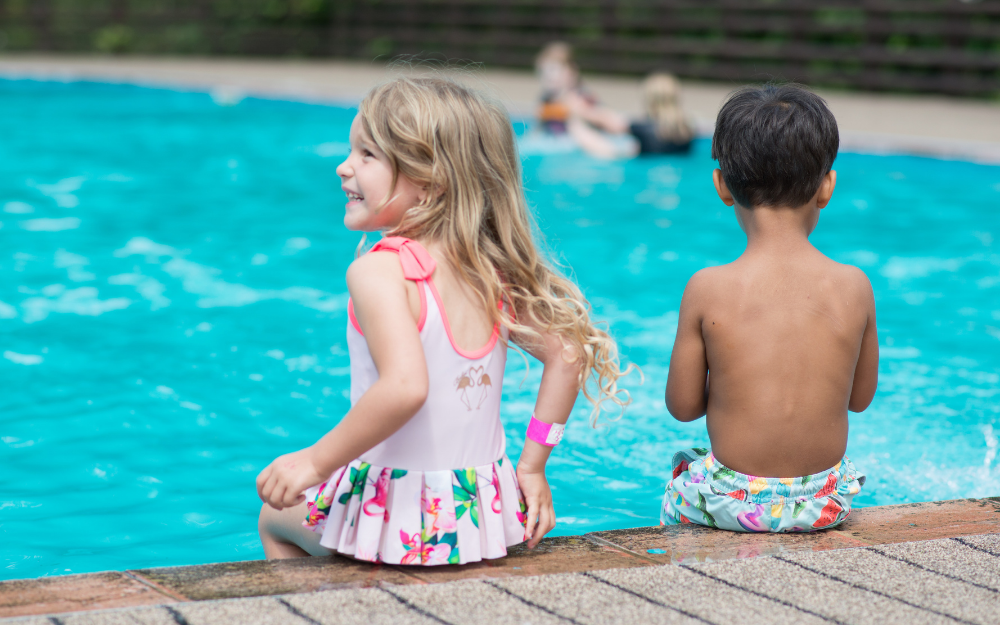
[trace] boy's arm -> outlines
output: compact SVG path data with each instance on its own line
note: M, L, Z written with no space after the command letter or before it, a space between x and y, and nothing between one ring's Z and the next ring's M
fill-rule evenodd
M667 409L675 419L684 422L696 420L706 414L708 394L708 367L705 342L702 333L702 310L705 276L702 270L693 276L686 287L682 300L679 315L677 333L671 356L665 398Z
M850 397L848 407L851 412L860 412L865 410L870 404L876 392L878 380L878 373L879 353L874 296L868 279L863 277L864 284L863 290L865 303L868 310L866 326L863 334Z

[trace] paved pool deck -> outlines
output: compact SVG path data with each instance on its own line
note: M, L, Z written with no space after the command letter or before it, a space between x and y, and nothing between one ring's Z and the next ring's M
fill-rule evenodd
M355 104L373 86L391 76L411 70L386 70L384 63L332 60L237 59L233 58L70 56L26 54L0 54L0 77L52 80L90 80L120 82L213 92L225 102L244 95L327 103ZM877 94L818 89L837 117L842 137L842 148L848 151L922 154L1000 164L1000 103L942 96ZM515 116L531 117L535 109L539 90L532 72L500 69L465 72L466 77L496 94ZM710 134L717 112L727 94L739 85L735 83L712 83L684 80L682 101L703 134ZM640 78L589 74L585 78L589 88L606 104L636 117L641 113Z
M156 625L246 624L463 623L497 624L598 623L892 623L1000 623L1000 497L856 509L839 528L811 534L739 534L693 526L638 528L545 539L535 551L515 546L506 558L482 563L425 568L368 564L337 556L285 561L253 561L100 573L0 582L0 625L115 625L123 622Z

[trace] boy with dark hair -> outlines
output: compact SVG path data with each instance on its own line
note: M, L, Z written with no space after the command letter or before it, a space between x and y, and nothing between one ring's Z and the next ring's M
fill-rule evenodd
M690 449L675 454L661 513L661 524L694 523L736 531L775 532L808 531L836 526L850 514L852 500L866 480L846 457L848 411L861 412L871 403L877 387L878 350L874 298L869 281L860 269L833 262L807 240L833 193L837 174L831 169L840 143L836 121L823 100L799 85L748 87L731 94L718 115L711 155L720 162L713 176L718 195L734 212L749 241L743 254L731 264L703 269L692 277L684 292L666 388L666 407L675 418L686 423L706 415L712 450Z

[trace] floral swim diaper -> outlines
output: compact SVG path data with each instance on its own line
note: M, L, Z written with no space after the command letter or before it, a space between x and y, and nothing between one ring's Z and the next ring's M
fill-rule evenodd
M806 532L835 527L850 515L853 497L858 494L866 479L864 474L859 473L847 457L829 470L812 475L793 478L765 478L741 474L720 464L709 449L693 448L675 453L672 461L673 477L667 484L661 511L661 525L692 523L738 532Z

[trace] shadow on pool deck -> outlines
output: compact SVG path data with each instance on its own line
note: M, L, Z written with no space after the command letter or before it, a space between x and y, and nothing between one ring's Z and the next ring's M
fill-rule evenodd
M286 561L252 561L100 573L0 582L0 618L167 604L196 601L354 589L422 585L463 580L480 580L648 567L669 564L691 565L768 556L793 556L798 552L818 552L984 534L1000 533L1000 498L984 498L855 509L850 519L836 529L809 534L738 534L695 526L645 527L547 539L534 551L518 545L503 559L472 564L422 568L368 564L337 556Z

